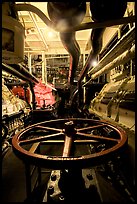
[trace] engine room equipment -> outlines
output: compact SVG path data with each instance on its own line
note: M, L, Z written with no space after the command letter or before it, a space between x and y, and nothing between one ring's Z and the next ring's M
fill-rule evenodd
M132 130L135 130L135 111L134 113L135 107L135 99L134 101L135 95L135 77L133 76L129 77L113 82L104 85L102 89L98 94L91 102L89 111L95 113L104 118L104 119L109 117L110 118L115 121L120 122L118 123Z

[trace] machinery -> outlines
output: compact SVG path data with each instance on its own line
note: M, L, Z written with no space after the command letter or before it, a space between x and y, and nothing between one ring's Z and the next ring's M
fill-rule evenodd
M130 7L125 0L108 2L102 1L92 1L88 3L91 14L92 22L82 23L87 11L87 7L86 2L46 2L49 19L44 13L34 6L30 4L18 4L10 2L3 3L3 17L7 15L9 18L3 18L2 31L2 66L3 70L2 75L3 79L2 88L2 156L3 175L2 177L4 189L8 191L12 196L11 189L5 184L6 176L5 171L9 155L13 154L18 161L22 161L23 167L25 189L21 190L23 193L23 197L17 198L19 202L44 202L48 204L52 203L95 202L93 203L112 202L119 202L123 203L135 202L135 27L134 2ZM23 56L24 29L18 20L18 11L27 11L36 13L48 27L54 29L59 33L60 41L70 56L69 68L66 82L61 86L49 84L43 85L41 81L22 64ZM90 49L85 62L77 77L77 69L80 61L81 49L76 38L76 32L79 30L85 30L91 28L90 43ZM120 25L118 31L110 35L108 41L104 46L104 39L109 35L108 26ZM10 199L3 196L3 201L17 201L14 197ZM37 99L45 92L42 105ZM48 102L47 91L52 102ZM97 65L93 65L93 60L97 60ZM21 32L20 36L21 40L16 38ZM18 46L22 48L18 52ZM13 78L9 79L9 73ZM7 21L12 23L11 27ZM12 44L8 37L12 40Z

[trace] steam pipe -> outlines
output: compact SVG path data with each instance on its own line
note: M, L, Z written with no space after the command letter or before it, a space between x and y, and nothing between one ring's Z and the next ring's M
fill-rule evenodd
M129 50L133 44L134 43L135 35L135 27L133 27L123 36L122 36L112 49L101 59L97 65L98 66L96 66L90 70L89 70L88 74L93 74L97 72L105 66L111 62L117 57L121 55L121 54L125 52L125 50Z
M128 16L130 17L125 17L117 19L111 20L106 20L102 22L91 22L83 23L77 26L72 27L74 28L69 28L68 31L77 31L91 29L99 28L108 27L119 25L127 24L130 23L134 23L135 21L135 16Z
M124 52L122 55L118 57L114 60L108 64L104 67L102 67L102 69L91 75L91 78L88 82L88 83L94 79L95 79L105 73L111 70L115 67L121 64L125 63L129 61L129 59L133 59L135 56L135 45L133 45L131 49Z
M22 74L16 70L12 67L3 63L2 64L2 69L7 72L14 75L15 76L25 81L31 81L27 78Z
M81 2L78 4L75 2L48 2L47 7L49 16L51 20L56 26L64 29L63 27L67 28L75 26L80 24L84 17L86 12L86 2ZM66 32L60 31L60 38L64 47L68 52L70 55L70 63L68 81L68 85L72 85L73 83L77 67L78 67L79 60L80 54L80 48L76 40L75 36L75 32Z
M17 70L14 68L4 63L2 63L2 69L7 72L14 75L19 78L25 81L27 81L33 83L38 83L39 81L32 75L24 68L22 67L21 69L20 66L18 70Z
M36 83L34 84L39 83L39 81L34 75L30 74L30 72L20 64L19 63L18 71L24 74L25 76L31 80L31 82Z
M91 34L91 40L92 50L89 55L86 61L86 63L84 67L81 71L80 76L78 80L78 86L79 86L84 77L88 71L92 66L92 60L96 59L97 57L97 56L101 50L102 46L102 40L103 34L105 30L105 28L100 28L96 29L93 29L93 30Z
M90 3L90 8L92 15L92 19L96 22L100 22L105 21L109 19L112 20L120 18L124 15L125 12L127 7L127 3L125 0L121 0L121 2L117 0L114 0L109 3L103 0L99 1L95 0L92 0ZM79 86L84 77L87 72L92 66L92 60L93 60L97 57L100 52L102 48L102 42L103 34L106 28L96 28L92 30L91 36L91 40L92 50L91 50L85 65L83 69L80 74L80 76L78 80L78 86Z
M78 65L79 61L80 53L80 48L75 38L75 34L74 32L72 33L60 33L60 38L64 46L70 55L70 64L69 71L68 82L69 84L73 84L73 80L75 76L76 69Z

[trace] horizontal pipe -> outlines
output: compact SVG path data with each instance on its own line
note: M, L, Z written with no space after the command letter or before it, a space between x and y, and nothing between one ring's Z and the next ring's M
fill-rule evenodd
M118 25L126 24L135 22L135 16L132 16L128 17L124 17L120 19L111 20L107 21L99 22L92 22L84 23L80 25L73 28L72 30L78 31L83 30L97 28L109 27L113 26Z
M18 11L27 11L35 13L41 18L48 27L50 27L55 30L55 26L48 18L41 10L34 6L29 4L19 4L21 3L15 5L15 10Z
M132 16L128 17L124 17L120 19L113 20L101 22L93 22L83 23L78 26L72 27L66 29L65 28L63 32L68 32L68 31L72 32L73 31L77 31L89 29L105 27L108 27L116 25L126 24L135 22L135 16ZM34 6L29 4L16 4L15 7L16 11L28 11L36 13L44 22L47 26L59 32L60 32L60 29L55 27L57 26L56 25L50 21L47 17L41 10ZM61 30L62 32L62 27Z
M9 83L11 82L8 82L4 83L4 85L9 86L27 86L29 85L25 82L17 82Z
M125 63L129 61L129 59L133 59L135 56L135 45L129 50L125 51L122 55L118 57L110 63L97 72L95 74L91 75L91 79L87 82L89 83L94 79L95 79L103 74L104 74L111 70L117 66L123 63Z
M15 76L25 81L36 83L37 82L38 84L38 80L36 81L32 78L28 77L32 75L25 76L24 72L23 75L21 71L22 70L17 70L14 68L6 64L2 63L2 69L7 72L14 75Z
M23 80L28 81L28 79L22 74L16 70L12 67L3 63L2 64L2 69L7 72L14 75L15 76Z
M135 27L133 27L129 32L125 34L111 50L101 59L97 65L98 66L96 66L90 70L89 70L88 74L93 74L100 70L101 68L105 66L109 63L113 61L113 60L124 52L131 47L133 42L135 38Z
M18 71L25 75L27 77L31 80L31 82L35 83L39 83L39 80L33 75L25 68L19 63Z

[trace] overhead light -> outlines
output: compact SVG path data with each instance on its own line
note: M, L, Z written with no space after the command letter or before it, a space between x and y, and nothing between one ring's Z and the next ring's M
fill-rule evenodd
M98 60L94 60L91 62L92 66L96 66L98 62L96 61Z
M48 37L52 38L53 36L54 38L54 33L51 31L48 32Z

